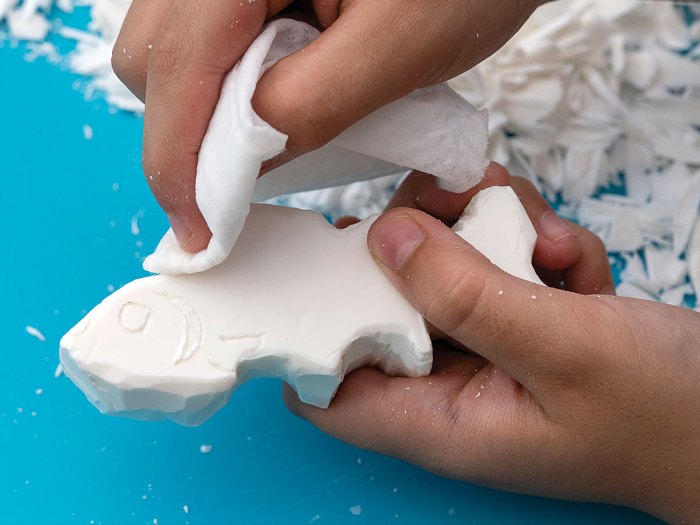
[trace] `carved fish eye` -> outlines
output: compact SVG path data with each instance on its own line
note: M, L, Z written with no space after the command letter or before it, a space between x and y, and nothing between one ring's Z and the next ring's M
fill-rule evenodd
M121 328L126 331L133 333L143 333L147 328L152 317L152 311L149 306L139 302L130 301L123 304L120 308L118 314L118 321Z

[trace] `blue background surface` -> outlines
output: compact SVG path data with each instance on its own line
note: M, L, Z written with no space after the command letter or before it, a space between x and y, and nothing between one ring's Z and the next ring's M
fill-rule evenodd
M610 506L568 503L503 493L439 478L402 462L345 445L289 414L282 405L279 381L257 380L236 391L230 404L200 428L184 428L168 422L148 423L101 416L65 376L54 378L59 338L108 292L108 285L117 287L144 274L140 260L155 247L167 224L143 180L140 165L141 118L122 113L110 114L104 101L87 102L72 86L76 76L46 62L26 63L23 48L0 47L1 159L0 326L2 377L0 384L0 523L27 524L172 523L304 524L308 523L613 524L651 524L659 522L640 513ZM43 343L24 332L28 324L41 330L48 339ZM130 218L141 211L140 236L131 233ZM82 129L85 123L94 129L94 140L85 141ZM212 444L212 453L201 454L201 444ZM360 505L363 512L355 516L349 508Z

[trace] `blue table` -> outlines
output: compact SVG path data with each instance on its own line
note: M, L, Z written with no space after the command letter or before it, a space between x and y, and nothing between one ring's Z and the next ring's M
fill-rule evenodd
M140 165L142 119L125 113L110 114L104 101L88 102L71 86L77 77L42 60L27 64L22 48L0 48L1 173L0 204L3 228L0 243L0 328L3 376L0 382L0 523L25 524L237 523L246 524L368 523L573 524L650 524L659 522L639 513L609 506L568 503L504 493L439 478L405 463L345 445L289 414L282 405L279 381L257 380L236 391L230 404L200 428L184 428L168 422L149 423L102 416L64 375L54 379L59 338L110 290L144 274L140 260L155 247L167 224L143 180ZM47 338L44 343L24 331L27 325L38 328ZM132 234L131 218L140 213L140 235ZM94 140L84 140L83 124L93 128ZM202 444L213 446L208 455L199 451Z

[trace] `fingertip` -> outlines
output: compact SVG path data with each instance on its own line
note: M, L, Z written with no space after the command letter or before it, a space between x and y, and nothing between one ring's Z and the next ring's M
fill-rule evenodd
M344 229L352 225L359 223L360 219L354 216L341 216L334 222L334 226L339 229Z
M377 219L371 227L368 233L368 246L371 254L380 264L392 271L399 271L406 262L418 248L425 238L425 233L422 227L414 219L419 212L406 208L397 208L386 213Z
M199 219L192 219L189 221L173 213L169 213L168 217L171 227L181 249L186 252L191 253L197 253L207 248L212 235L203 218Z

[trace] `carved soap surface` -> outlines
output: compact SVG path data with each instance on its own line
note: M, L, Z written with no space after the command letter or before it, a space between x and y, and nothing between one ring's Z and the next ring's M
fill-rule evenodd
M411 376L424 375L430 372L432 360L431 343L422 318L391 285L369 254L365 242L372 219L339 231L314 212L267 205L253 205L243 232L229 258L219 266L201 274L147 277L130 283L104 300L61 340L61 358L65 371L101 411L150 419L168 417L184 424L199 424L227 402L231 390L251 377L281 377L290 383L305 402L326 408L346 372L367 364L376 365L387 373Z
M242 234L228 259L219 266L200 274L150 277L133 281L107 298L61 339L60 359L67 374L102 412L146 419L170 418L182 424L199 425L225 404L234 388L254 377L279 377L290 383L304 402L326 408L345 375L359 366L375 365L388 374L412 377L429 374L432 363L432 346L423 319L394 288L367 250L367 233L374 217L344 230L337 230L315 212L265 205L253 205ZM514 275L535 282L540 282L530 263L537 235L512 188L494 187L478 193L454 228L457 234L475 246L495 264Z

